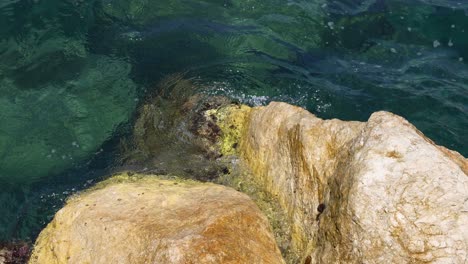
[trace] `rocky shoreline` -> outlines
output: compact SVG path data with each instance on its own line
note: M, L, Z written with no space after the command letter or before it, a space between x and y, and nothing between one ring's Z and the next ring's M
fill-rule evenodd
M140 109L131 137L121 142L123 166L146 167L143 171L129 171L121 173L70 199L41 233L35 244L30 263L295 263L464 263L468 256L468 160L458 153L436 145L402 117L386 112L375 112L367 122L349 122L338 120L323 120L301 108L275 101L264 107L251 107L232 103L226 98L198 94L187 96L179 95L191 84L178 81L170 92L162 92L150 98Z

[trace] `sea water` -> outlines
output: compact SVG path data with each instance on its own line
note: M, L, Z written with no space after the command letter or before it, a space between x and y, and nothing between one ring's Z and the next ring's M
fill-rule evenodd
M465 136L468 124L468 2L459 0L131 0L0 0L0 240L33 239L70 195L94 183L111 171L119 139L130 131L136 108L145 94L154 90L157 82L167 75L183 72L187 78L193 78L205 93L225 95L249 105L264 105L273 100L283 101L304 107L319 117L366 121L373 111L387 110L406 118L437 143L468 156L468 144Z

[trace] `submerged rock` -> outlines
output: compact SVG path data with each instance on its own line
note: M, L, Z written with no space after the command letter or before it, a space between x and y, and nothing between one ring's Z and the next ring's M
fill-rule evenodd
M228 171L226 165L216 161L223 155L216 145L219 140L221 130L218 126L216 116L208 114L213 110L230 104L232 100L221 96L211 96L197 92L201 88L189 80L184 79L182 75L175 74L163 79L154 89L154 94L150 94L138 110L132 134L120 143L120 164L125 167L138 168L146 172L151 171L156 174L172 174L202 181L213 181Z
M30 263L283 263L279 250L276 245L268 223L257 207L246 195L219 185L189 181L163 180L153 176L131 176L123 174L105 181L94 188L69 200L66 206L59 211L52 222L42 232L36 242Z
M5 244L6 243L0 243L0 264L15 264L26 263L30 255L30 246L28 243L20 241L21 242L13 242Z
M467 159L457 153L436 145L406 120L388 112L375 112L367 122L348 122L337 120L322 120L301 108L282 103L272 103L266 107L257 107L249 111L243 110L244 122L239 131L238 152L252 172L253 179L264 187L266 191L279 198L282 209L287 213L292 230L291 240L295 249L302 257L302 263L411 263L415 262L462 263L467 259L468 223L468 194ZM231 133L229 126L223 133Z

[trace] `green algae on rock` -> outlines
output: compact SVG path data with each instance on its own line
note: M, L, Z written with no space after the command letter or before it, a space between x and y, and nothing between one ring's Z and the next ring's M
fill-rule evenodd
M240 138L238 153L252 171L249 175L269 194L279 199L279 203L289 220L293 250L307 263L364 262L395 263L410 263L416 261L431 261L443 263L462 263L468 255L468 249L465 242L468 238L468 222L463 203L468 197L468 160L458 153L436 145L402 117L386 112L375 112L367 122L347 122L339 120L322 120L301 108L282 103L273 102L269 106L253 108L245 122L246 129Z
M212 119L218 125L221 132L218 140L216 146L223 155L232 155L237 153L237 149L243 133L245 128L245 123L251 108L245 105L235 105L232 104L215 109L211 109L204 112L207 119Z
M192 82L184 79L181 75L172 75L160 82L155 89L155 93L149 96L140 107L137 113L134 127L131 135L120 142L120 163L124 166L137 167L160 174L173 174L203 181L214 181L220 174L227 173L228 169L224 163L216 161L223 155L216 144L221 135L219 127L211 117L207 116L206 112L229 104L231 100L226 97L218 96L210 96L198 92L200 88Z
M91 189L71 198L64 207L56 214L54 219L41 233L35 245L30 263L160 263L284 263L267 221L258 208L246 195L226 187L209 183L181 180L176 181L159 179L156 175L142 175L125 173L110 178Z
M289 220L288 216L282 209L276 196L273 195L260 184L255 179L251 174L252 173L246 165L240 160L236 160L236 164L230 168L231 170L229 174L220 175L215 181L215 183L230 187L240 192L247 194L255 203L267 218L271 226L277 244L286 263L294 264L295 263L299 263L301 255L293 248L291 241L291 226L287 224Z
M303 109L283 103L272 103L266 107L251 107L224 103L204 106L193 112L198 118L192 137L204 137L225 156L233 158L235 171L216 177L214 181L234 188L251 196L268 218L287 263L356 262L405 263L413 261L439 261L445 263L462 263L468 251L462 242L466 239L466 216L462 213L464 205L456 201L466 200L468 160L459 154L436 145L407 121L388 112L374 113L367 123L320 119ZM79 222L81 230L89 228L93 231L109 228L123 236L130 231L137 241L141 232L128 229L116 231L116 227L88 225L91 221L86 218L64 228L62 217L75 203L98 214L103 210L96 205L106 198L128 206L133 217L140 204L130 204L136 199L142 199L142 192L132 191L131 198L120 195L126 193L125 189L111 187L127 184L139 188L145 188L144 193L166 192L160 188L170 188L171 195L165 197L172 207L181 204L169 202L178 193L174 188L196 188L200 183L178 179L170 181L131 173L118 175L71 199L39 237L32 261L45 261L54 256L47 240L56 235L70 237L66 230ZM200 193L190 193L191 199L207 201L204 195L220 193L211 189ZM100 240L92 235L87 244L102 249ZM82 200L99 192L112 193L93 200ZM156 257L170 263L174 260L163 253ZM203 258L200 262L210 261L198 252L190 258ZM190 97L189 105L196 105L200 98ZM131 227L149 231L138 222ZM63 252L82 252L80 249L69 248ZM218 131L212 141L208 140L214 131ZM216 197L216 206L221 204L220 197ZM185 257L177 254L176 262ZM146 200L142 203L145 208L150 201ZM93 253L83 253L87 259ZM130 218L119 215L120 220ZM59 258L73 257L66 254ZM150 205L153 211L158 206Z

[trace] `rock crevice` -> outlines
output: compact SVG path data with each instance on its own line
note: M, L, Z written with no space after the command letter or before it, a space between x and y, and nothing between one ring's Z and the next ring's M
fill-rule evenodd
M436 145L403 118L387 112L375 112L367 122L348 122L337 120L322 120L301 108L282 103L272 103L268 106L253 108L245 117L245 128L240 139L239 154L253 172L252 177L270 193L278 197L283 210L287 211L292 229L292 245L302 256L303 261L313 263L408 263L413 262L462 263L467 258L468 224L468 178L466 174L467 160L457 153Z

